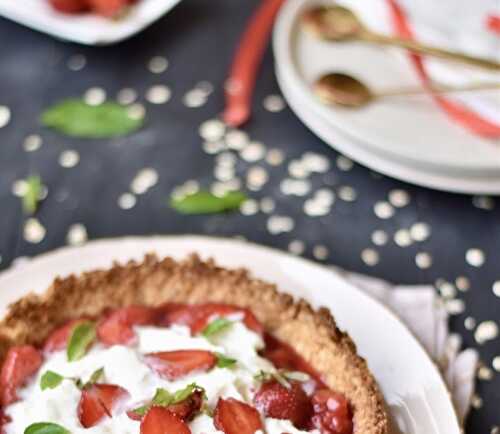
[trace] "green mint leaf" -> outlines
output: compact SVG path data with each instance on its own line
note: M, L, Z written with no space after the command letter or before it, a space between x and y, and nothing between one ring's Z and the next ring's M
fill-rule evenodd
M41 180L39 176L30 176L25 180L26 186L26 190L22 197L22 203L24 214L31 215L35 213L42 194L42 190L43 186Z
M107 138L127 135L140 128L143 123L143 119L132 116L128 108L113 102L106 102L96 106L90 105L79 99L67 99L58 103L44 111L40 118L42 124L70 136L85 138Z
M170 206L180 213L193 215L200 214L216 214L236 210L248 198L245 194L237 191L229 192L221 196L217 196L207 191L199 191L199 192L177 198L178 197L171 197Z
M70 434L70 431L59 425L53 423L43 422L35 423L29 426L24 430L24 434Z
M206 326L201 333L204 337L209 338L221 332L226 330L233 325L233 322L225 318L217 318Z
M53 389L57 387L64 379L64 377L54 372L49 370L42 375L40 382L40 386L42 391L46 390L47 389Z
M183 401L191 396L191 394L195 392L196 391L201 391L204 395L205 398L205 389L195 383L191 383L183 389L181 389L177 391L173 394L171 403L169 404L176 404Z
M82 322L77 325L73 330L67 348L67 355L68 361L76 361L82 358L85 354L90 346L96 338L96 328L94 322Z
M173 400L173 397L171 393L165 389L159 388L158 388L152 400L152 404L160 406L166 406L171 404Z
M232 368L237 362L237 360L232 358L227 357L224 355L220 353L215 353L215 354L217 358L217 362L216 366L220 368Z

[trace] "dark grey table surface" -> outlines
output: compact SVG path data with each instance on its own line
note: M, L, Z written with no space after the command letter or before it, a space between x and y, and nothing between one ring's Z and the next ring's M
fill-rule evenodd
M75 223L84 224L90 239L128 235L191 233L230 236L241 235L252 241L286 250L293 239L305 242L304 256L315 259L313 253L318 245L328 248L326 262L400 283L434 283L438 278L453 283L458 276L465 276L471 282L469 291L458 291L456 297L464 302L465 310L451 317L451 329L462 336L465 346L479 349L484 365L491 369L492 380L478 380L478 398L468 420L467 433L490 433L499 424L500 376L493 368L493 359L500 354L499 338L480 344L474 338L474 330L464 325L489 321L499 322L500 300L493 290L493 283L500 278L500 268L497 256L500 243L500 210L493 200L433 191L374 174L358 164L350 170L341 170L336 166L337 153L312 134L288 108L274 114L264 108L262 102L266 96L280 93L274 74L272 52L267 53L256 90L254 118L245 128L252 139L285 152L286 162L275 168L263 162L249 164L240 160L235 169L240 176L253 165L262 166L271 178L261 190L249 194L255 198L273 198L276 204L274 214L292 217L294 230L280 234L270 234L267 225L269 215L262 212L249 216L237 213L204 217L187 217L176 214L167 205L170 192L185 181L196 178L205 187L213 182L214 156L204 153L197 129L203 121L217 117L223 106L223 84L239 34L257 1L185 0L172 12L138 36L113 47L84 47L59 41L6 20L0 19L0 104L11 109L11 120L0 132L0 268L7 268L16 257L34 255L65 245L69 227ZM68 138L38 126L38 116L45 107L65 97L82 95L89 87L102 87L111 98L121 89L127 87L135 89L147 110L146 126L140 131L125 138L109 140L83 140ZM287 175L287 163L308 151L316 152L330 159L332 168L325 174L310 177L314 187L325 186L337 191L342 185L352 187L357 195L354 201L336 200L329 215L319 218L306 215L303 210L304 199L282 194L279 182ZM47 231L40 243L29 243L23 236L24 218L19 199L11 192L14 181L38 172L49 193L35 216ZM145 194L138 196L136 206L127 210L118 207L118 198L129 190L132 178L144 167L154 168L159 174L158 184ZM412 200L388 219L381 219L374 214L374 203L387 200L389 193L396 189L407 192ZM428 223L432 235L426 240L401 248L392 239L397 230L408 228L416 222ZM201 108L188 108L183 102L183 95L203 79L212 83L216 90ZM166 84L172 91L172 98L167 104L153 105L144 100L145 91L154 84ZM145 65L157 54L170 60L168 69L162 74L152 74ZM76 150L81 158L74 168L63 168L58 161L60 153L68 149ZM39 134L44 141L36 152L25 152L22 141L30 134ZM472 266L466 261L466 251L478 248L485 258L484 265ZM68 59L77 54L84 55L88 63L82 70L72 71L67 66ZM367 248L376 249L380 260L375 266L366 265L360 254ZM370 237L375 230L384 230L390 241L383 246L375 246ZM433 265L419 269L414 258L419 252L429 253ZM488 210L476 204L486 202Z

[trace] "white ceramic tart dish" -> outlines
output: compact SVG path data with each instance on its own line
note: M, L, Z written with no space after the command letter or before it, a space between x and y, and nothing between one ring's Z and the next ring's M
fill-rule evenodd
M82 378L84 382L100 369L104 369L105 383L122 388L138 406L147 401L147 397L162 385L170 394L191 384L200 382L207 394L209 413L215 412L214 421L223 420L215 426L227 434L237 434L217 400L230 399L259 404L259 394L264 386L255 385L253 377L261 372L274 371L274 367L257 355L256 351L264 349L264 343L239 320L216 340L203 339L205 328L214 323L205 323L200 335L190 336L189 331L176 328L183 324L184 314L198 319L198 311L191 313L198 305L209 306L210 316L224 312L228 305L249 309L269 334L291 346L334 392L342 394L350 404L354 430L336 429L318 422L306 431L333 434L388 434L388 422L381 393L364 360L357 355L355 345L347 335L338 329L329 311L325 309L315 310L304 300L294 301L289 295L278 292L273 285L250 277L245 270L231 270L218 267L211 261L204 262L194 255L181 262L149 256L141 263L130 262L126 265L56 280L44 295L28 295L12 305L0 327L0 353L9 374L2 370L4 412L13 420L4 427L7 434L12 434L40 422L66 422L69 432L75 432L80 427L92 427L94 411L81 396L74 378ZM178 303L187 304L187 314L181 306L180 320L162 320L171 327L139 327L137 349L131 353L120 339L125 331L116 329L129 320L123 317L124 311L118 311L117 316L98 321L97 335L103 348L93 347L90 353L72 365L69 345L66 360L64 351L49 355L44 351L45 361L32 387L22 390L15 399L5 392L16 379L16 369L10 366L24 356L22 349L29 345L39 348L50 334L69 321L80 318L98 318L104 311L133 306L157 307L169 303L163 312L170 318ZM182 376L179 384L177 375L170 376L170 371L179 369L171 357L179 357L179 351L193 350L191 359L180 363L181 367L190 366L199 359L216 361L207 354L221 354L234 360L240 368L232 370L227 381L224 376L228 369L211 370L213 378L200 378L200 374ZM109 432L139 433L139 422L128 416L124 406L115 418L105 417ZM63 384L47 392L41 389L41 378L48 370L64 377ZM304 411L296 401L307 399L303 395L296 399L291 397L293 412ZM141 433L149 434L148 427L149 411L141 422ZM138 325L153 325L139 313ZM263 416L276 416L281 411L263 410ZM257 425L255 431L241 428L240 433L252 433L261 429ZM159 373L159 378L151 380L151 369ZM277 383L284 391L272 391L274 395L284 393L286 387ZM250 373L252 378L247 386L244 380ZM310 408L316 408L314 394ZM74 395L77 406L67 397ZM13 355L13 348L19 348L19 354ZM265 420L266 427L276 422ZM86 398L87 388L80 393ZM306 428L306 421L297 428ZM292 426L278 428L293 430ZM160 378L170 380L161 383Z
M115 260L123 264L130 260L141 261L146 253L155 251L158 257L171 256L182 261L195 250L205 259L213 257L217 263L229 268L245 267L257 278L276 283L279 290L290 294L296 300L303 298L316 310L325 305L331 311L340 327L346 330L356 343L357 353L367 360L370 369L377 381L384 397L390 417L395 425L389 433L422 434L459 434L460 430L449 395L437 369L408 330L392 313L339 276L326 268L287 254L267 248L233 240L192 236L158 236L147 238L127 238L96 241L77 248L64 248L35 258L0 274L0 309L6 314L7 306L30 292L43 294L54 278L92 270L111 268ZM127 304L134 301L110 299L112 303ZM51 321L47 321L41 333L47 333ZM18 337L24 336L21 328L16 331ZM57 319L63 321L62 313L58 313ZM296 346L301 355L303 350ZM115 270L112 276L118 277Z

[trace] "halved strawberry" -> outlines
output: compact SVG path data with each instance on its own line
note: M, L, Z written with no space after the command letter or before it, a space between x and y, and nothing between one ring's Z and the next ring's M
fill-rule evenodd
M182 420L165 408L161 407L152 407L145 416L142 421L140 427L140 434L191 434L191 431L186 424Z
M353 434L353 428L352 414L349 403L343 395L327 389L322 389L315 392L312 398L312 402L314 411L314 415L311 421L314 428L320 430L321 434Z
M177 379L195 371L206 371L214 367L217 361L217 357L212 352L201 350L181 350L177 351L162 352L147 354L145 360L149 367L159 374L158 375L171 381Z
M86 0L49 0L53 8L60 12L67 13L77 13L85 11L89 9L88 5Z
M210 303L195 305L188 305L174 309L164 315L164 321L167 325L174 324L180 324L189 326L193 335L200 333L214 317L223 317L240 313L243 315L243 321L248 328L261 335L263 334L263 327L251 311L247 309L226 304Z
M72 332L76 325L86 320L87 319L81 318L82 319L71 320L67 322L59 328L52 332L45 342L43 347L43 351L48 353L62 350L66 348L69 338Z
M274 380L263 383L254 398L254 403L257 409L267 417L290 420L298 429L306 428L312 414L312 406L310 401L299 382L294 381L290 381L290 389Z
M253 407L247 404L232 398L226 399L220 398L215 409L214 418L214 424L217 429L222 431L226 434L253 434L258 430L263 430L262 422L258 411Z
M118 345L131 344L136 336L133 330L133 325L145 325L154 324L158 318L158 313L157 309L140 306L131 306L114 311L99 323L97 329L97 335L100 341L107 346Z
M18 399L17 397L16 390L25 384L26 380L37 372L42 363L42 357L39 351L34 347L26 345L10 348L5 358L0 375L0 388L1 404L5 406L14 402Z
M81 423L84 428L90 428L100 422L105 416L112 417L113 411L117 408L126 400L130 397L129 393L124 389L116 385L102 384L94 384L88 388L84 389L81 396L78 407L78 416Z
M93 11L100 15L105 17L112 18L116 17L123 13L129 3L129 0L87 0L88 3Z

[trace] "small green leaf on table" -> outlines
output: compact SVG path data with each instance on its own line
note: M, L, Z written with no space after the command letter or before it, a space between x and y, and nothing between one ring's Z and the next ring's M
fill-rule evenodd
M206 191L199 191L199 192L180 197L173 197L170 202L171 207L182 214L215 214L237 210L248 197L243 192L235 191L228 192L223 195L218 196Z

